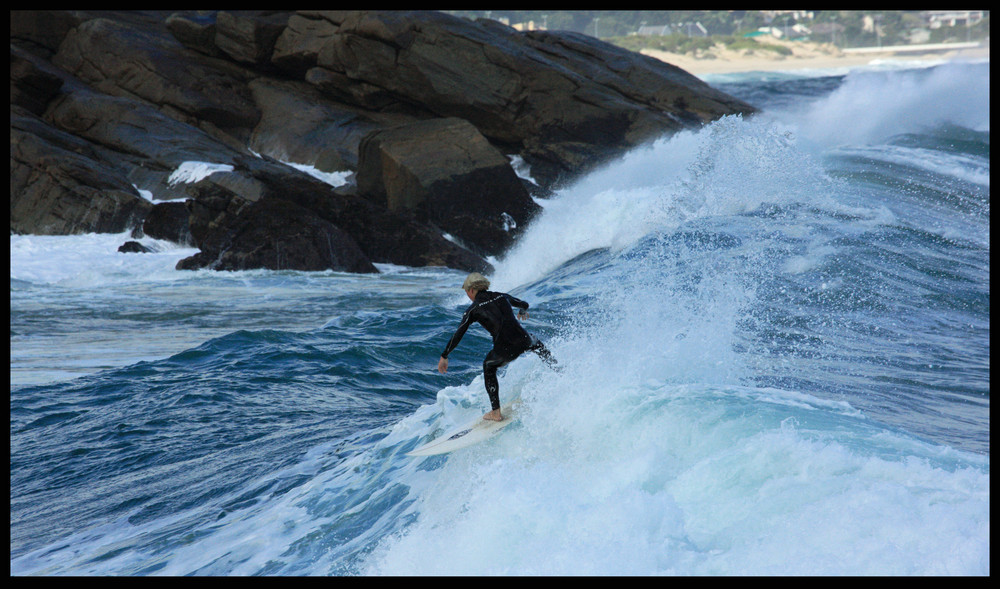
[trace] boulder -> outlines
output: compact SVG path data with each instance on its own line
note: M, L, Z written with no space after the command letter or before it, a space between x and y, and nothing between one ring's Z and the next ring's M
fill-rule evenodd
M289 201L265 198L255 202L237 202L238 198L230 202L239 208L227 214L214 215L213 221L197 229L200 236L201 253L177 263L179 269L206 267L217 270L242 270L260 268L275 270L291 269L308 271L331 270L359 273L374 273L378 271L353 240L342 230L308 210ZM205 200L192 202L192 219L200 219ZM208 211L210 216L219 211Z
M50 126L25 111L12 106L10 133L10 232L54 235L96 232L116 233L125 231L140 223L153 205L142 198L122 174L119 168L86 142Z
M183 201L155 202L142 223L142 231L144 235L157 239L169 241L183 245L195 247L196 243L191 233L188 208Z
M646 141L729 114L754 112L754 108L716 91L682 70L582 35L550 32L522 33L493 21L470 21L436 12L374 11L63 11L12 11L11 16L11 231L31 234L132 230L196 246L202 251L179 267L338 269L370 273L373 263L440 265L466 270L488 270L484 257L502 254L539 210L531 196L544 199L551 189ZM334 188L282 162L311 165L322 171L354 171L359 185ZM523 181L510 167L512 157L523 163L540 186ZM204 177L179 172L224 170ZM152 193L156 204L139 196L139 191Z
M152 250L149 248L136 241L128 241L119 247L117 251L121 253L150 253Z
M497 256L507 249L540 208L532 199L505 157L496 149L465 119L445 118L417 122L371 133L361 142L357 178L359 193L391 211L412 213L418 220L430 222L484 255Z
M215 42L216 34L216 11L191 11L171 14L165 22L167 28L174 37L182 44L188 48L208 56L217 57L224 55L223 51L219 49Z
M165 25L154 27L136 27L129 23L107 18L93 18L82 23L70 31L52 60L53 64L99 91L114 96L136 97L157 107L181 121L206 129L217 129L239 140L244 139L260 118L246 84L252 77L248 72L221 60L212 60L187 49L167 31ZM226 140L217 134L215 139Z
M494 144L510 146L532 166L532 175L547 185L578 174L650 139L736 112L752 113L753 107L715 91L694 76L650 58L569 33L528 35L494 22L473 22L434 12L361 12L348 13L317 56L316 66L335 80L337 100L378 96L383 103L396 96L442 117L457 117L469 121ZM673 96L667 91L658 101L642 88L652 81L657 89L675 88ZM695 101L694 96L711 90L711 96ZM313 82L322 77L310 71Z
M291 15L285 11L220 11L217 16L217 25L214 44L223 52L236 61L256 65L268 63L274 50L275 43L286 27Z
M63 80L44 65L38 59L19 48L11 45L10 66L11 89L10 96L10 102L12 106L19 106L38 116L43 114L51 100L57 96L63 85Z
M191 197L187 202L191 235L201 252L178 263L178 269L245 269L256 267L307 270L329 269L353 272L374 272L373 262L413 266L444 266L471 271L488 271L489 265L481 257L451 242L425 225L377 206L349 191L338 190L307 175L282 166L260 166L250 172L238 170L227 174L217 174L185 187ZM261 188L261 197L252 201L225 187L227 175L249 173ZM291 252L303 248L310 252Z
M358 166L358 146L364 136L373 131L393 125L409 122L410 118L369 112L356 107L332 103L324 99L316 88L305 84L259 78L249 85L262 116L249 139L249 148L258 153L265 153L279 160L311 165L323 172L356 170Z

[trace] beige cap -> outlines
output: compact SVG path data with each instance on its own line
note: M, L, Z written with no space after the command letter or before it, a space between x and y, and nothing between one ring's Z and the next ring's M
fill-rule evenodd
M463 291L467 291L471 288L480 291L488 289L490 285L490 281L481 274L477 272L470 273L465 280L462 287Z

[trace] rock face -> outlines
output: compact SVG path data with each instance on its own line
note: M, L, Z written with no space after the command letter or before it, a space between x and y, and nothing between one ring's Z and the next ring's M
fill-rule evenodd
M529 194L543 193L644 142L733 113L753 113L754 108L717 91L676 67L577 34L550 32L521 33L493 21L473 22L434 12L296 11L139 12L11 11L11 233L135 232L196 246L202 251L178 264L180 268L376 271L373 264L438 265L488 272L484 257L503 253L540 209ZM335 187L314 177L329 172L353 172L355 183ZM527 163L537 187L517 177L509 162L513 155Z
M319 270L331 268L351 272L378 272L349 235L328 221L290 201L270 198L247 202L222 188L215 186L215 193L190 202L193 220L192 233L202 249L200 253L183 261L181 268L211 267L220 270L233 270L249 268Z
M141 198L106 155L79 138L45 124L19 107L12 105L11 111L10 192L11 233L66 234L85 232L121 232L141 222L153 205Z
M484 255L498 255L510 246L516 236L540 208L532 199L504 156L481 135L476 128L464 119L446 118L428 120L374 132L365 137L359 147L358 190L376 204L395 212L410 212L420 220L432 223Z

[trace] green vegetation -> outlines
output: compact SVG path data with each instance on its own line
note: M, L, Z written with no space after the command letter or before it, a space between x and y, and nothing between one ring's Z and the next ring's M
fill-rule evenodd
M984 11L985 18L974 25L945 26L935 29L928 28L924 20L924 12L913 10L881 11L811 11L812 18L795 19L795 15L785 12L777 14L758 11L694 11L690 10L668 11L541 11L494 10L490 11L446 11L452 14L470 19L489 18L511 24L533 22L535 27L578 32L608 40L624 46L628 37L636 37L641 27L666 27L680 37L688 37L698 23L708 32L709 38L691 35L686 42L665 40L659 37L640 39L628 41L630 47L660 49L654 43L666 44L662 50L689 53L710 44L721 42L730 48L739 48L738 41L725 40L731 38L741 39L744 34L769 26L786 31L795 39L790 29L798 22L816 31L807 39L814 42L832 43L841 48L883 45L903 45L916 42L925 43L979 41L988 39L990 30L989 11ZM762 46L758 44L744 46L755 50L784 51L776 46Z
M741 36L727 35L712 35L708 37L691 37L679 34L660 36L642 36L634 35L622 37L611 37L604 40L630 50L637 51L648 49L680 54L695 54L699 52L706 52L719 44L729 50L746 50L754 52L772 52L782 55L792 55L791 50L786 46L759 41Z

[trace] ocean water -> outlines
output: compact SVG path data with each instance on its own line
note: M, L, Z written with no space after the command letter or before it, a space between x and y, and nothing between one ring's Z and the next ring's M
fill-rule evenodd
M990 575L989 62L907 69L863 68L848 73L720 76L712 83L765 109L757 118L733 117L644 146L558 192L516 246L497 261L492 284L533 304L527 328L545 340L566 370L556 374L530 354L501 371L501 397L524 400L524 418L487 443L445 456L411 459L406 452L488 409L480 369L490 339L480 327L471 328L442 376L435 365L466 304L459 271L382 266L375 277L328 272L179 272L172 267L194 251L146 239L154 254L117 254L127 235L11 236L10 550L12 575Z

